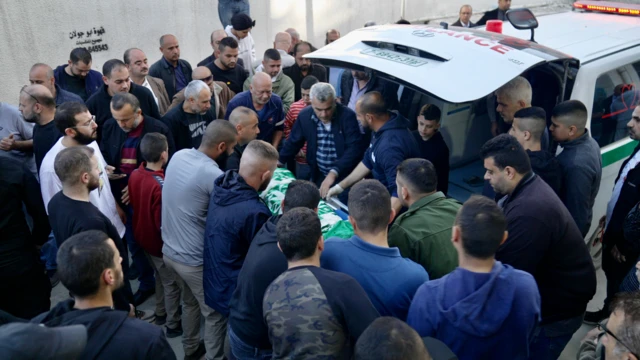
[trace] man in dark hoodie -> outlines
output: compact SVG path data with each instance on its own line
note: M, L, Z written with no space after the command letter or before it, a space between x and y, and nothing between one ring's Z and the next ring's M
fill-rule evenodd
M215 180L209 204L204 239L204 268L203 283L205 295L205 303L224 316L229 317L229 303L236 286L237 279L250 245L256 234L272 215L268 207L259 197L259 193L266 189L277 166L278 152L271 144L260 140L253 140L246 148L241 159L239 170L229 170Z
M500 246L496 254L496 259L533 275L538 285L542 301L542 321L535 331L531 346L531 359L557 359L575 331L580 328L586 307L596 291L596 279L594 265L583 238L572 217L553 190L538 176L532 172L528 156L516 139L510 135L502 134L489 141L480 149L486 171L485 177L496 192L505 195L497 204L502 208L507 220L509 236L506 242Z
M530 159L531 167L534 173L540 176L554 191L559 197L561 193L562 181L562 170L558 161L553 154L541 147L541 139L546 127L546 113L544 109L539 107L530 107L519 110L515 113L511 129L509 130L509 134L515 137L525 150Z
M461 359L527 359L529 355L529 343L540 317L540 297L534 278L526 272L517 270L494 259L497 249L507 238L507 222L500 208L491 199L481 196L474 196L464 204L457 215L452 235L452 241L458 253L459 268L439 279L425 283L417 290L410 308L407 321L422 337L431 336L443 342Z
M102 75L97 71L91 69L92 59L91 53L85 47L79 47L72 50L67 64L58 66L54 71L55 83L63 89L79 96L85 103L89 97L96 92L102 85Z
M127 312L113 309L112 293L123 285L124 276L121 264L122 259L114 241L101 231L91 230L76 234L65 241L60 248L57 255L58 271L62 283L75 297L62 301L47 313L41 314L31 322L43 324L48 327L75 325L84 325L87 329L87 344L79 359L111 359L120 358L124 355L128 359L176 359L175 354L167 341L161 327L128 316Z
M110 106L113 95L120 92L129 93L135 96L139 101L142 113L155 119L160 119L160 115L158 107L151 91L144 87L131 82L128 70L123 62L117 59L111 59L103 64L103 86L97 91L86 101L86 105L90 112L95 116L95 120L98 125L98 143L102 137L102 128L107 120L112 118L111 108Z
M400 211L402 206L397 194L396 177L397 166L406 159L419 157L419 149L409 129L409 121L397 112L389 112L386 104L381 93L374 91L363 95L356 105L356 115L363 127L373 132L369 147L365 153L364 158L348 176L338 184L333 186L328 192L326 198L330 198L338 195L351 186L371 173L375 179L381 182L387 189L391 195L391 205L397 215Z
M268 329L263 320L263 298L267 288L278 276L287 270L287 261L277 244L276 231L277 223L283 215L274 215L269 220L260 230L252 241L243 266L238 276L237 286L231 297L228 333L231 351L236 358L246 359L256 355L260 358L270 357L272 350L272 346L269 340ZM289 184L281 204L283 213L298 207L308 208L317 212L318 205L321 198L318 188L311 181L297 180Z
M564 150L556 157L560 163L563 174L563 190L560 197L574 219L583 237L586 237L591 226L593 211L592 211L600 185L602 174L602 162L599 144L590 136L587 128L588 114L587 109L583 103L577 100L569 100L557 105L552 111L552 123L550 130L553 138Z

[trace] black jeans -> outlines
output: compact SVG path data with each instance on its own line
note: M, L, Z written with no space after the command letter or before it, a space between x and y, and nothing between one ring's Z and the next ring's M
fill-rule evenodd
M30 319L44 312L49 311L51 305L50 301L51 289L51 284L43 266L38 262L24 273L14 276L0 278L0 309L9 313L14 316L25 319Z

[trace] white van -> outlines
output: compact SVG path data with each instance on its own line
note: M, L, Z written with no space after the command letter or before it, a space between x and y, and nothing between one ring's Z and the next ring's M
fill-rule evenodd
M605 212L621 162L630 154L637 143L630 140L625 128L633 110L632 104L640 100L637 89L640 85L640 16L610 14L605 12L640 14L640 5L631 5L624 9L608 6L606 1L574 3L576 10L538 17L534 43L529 30L519 30L506 21L503 25L503 34L485 31L484 27L475 29L421 25L386 25L359 29L306 56L329 66L367 71L417 92L403 112L414 121L421 106L427 103L437 104L442 110L441 130L451 152L449 195L464 202L472 193L482 193L484 169L479 157L479 149L491 136L491 117L496 115L490 101L496 89L521 74L531 82L533 90L533 105L543 107L549 114L557 103L571 99L581 100L589 110L591 136L601 144L603 171L601 186L594 209L592 231L596 230L595 224ZM587 6L599 12L585 11Z

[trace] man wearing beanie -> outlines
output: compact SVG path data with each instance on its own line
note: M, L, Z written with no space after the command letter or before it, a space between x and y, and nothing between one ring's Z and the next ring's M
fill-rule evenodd
M248 72L249 76L254 75L256 63L255 46L254 41L250 33L251 29L255 26L255 22L249 15L242 13L234 15L231 19L231 25L229 25L225 28L225 32L231 37L237 40L239 47L239 58L243 60L245 69Z

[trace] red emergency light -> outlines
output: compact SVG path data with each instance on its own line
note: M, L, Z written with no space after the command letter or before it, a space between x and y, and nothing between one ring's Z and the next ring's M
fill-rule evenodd
M630 4L614 2L602 1L593 1L586 0L582 1L577 1L573 4L574 8L586 10L591 11L608 13L624 15L629 15L640 16L640 5L636 4Z

